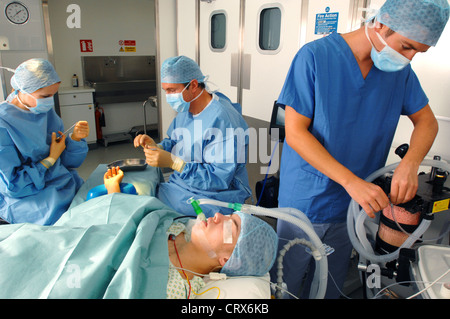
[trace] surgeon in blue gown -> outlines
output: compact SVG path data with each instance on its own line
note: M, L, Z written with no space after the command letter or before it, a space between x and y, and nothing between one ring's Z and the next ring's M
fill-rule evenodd
M61 135L64 130L62 119L54 111L54 95L58 90L60 83L60 79L49 61L42 59L30 59L19 65L11 79L11 84L14 90L0 106L0 218L9 223L32 223L42 225L53 225L67 209L70 203L83 181L74 169L81 165L87 155L88 147L84 138L89 134L89 126L87 122L81 121L76 124L70 136Z
M285 106L286 138L281 158L279 200L279 207L295 207L308 216L321 240L336 250L328 258L329 270L333 278L328 278L327 298L337 298L345 280L352 247L348 237L345 220L349 203L352 197L370 217L391 203L398 204L411 200L415 196L418 185L417 169L433 143L438 130L437 122L417 77L409 63L416 53L424 52L436 44L448 20L449 8L447 0L387 0L376 16L371 19L360 29L343 35L335 33L303 46L294 58L278 101ZM385 165L400 115L408 116L414 126L408 151L394 173L389 198L379 186L363 181L367 176ZM284 279L291 293L298 295L303 277L312 257L301 247L295 247L286 255L284 263ZM287 223L279 221L277 230L280 238L290 239L304 236L299 230ZM309 277L302 297L308 297Z
M174 172L167 183L160 183L157 192L157 197L162 201L180 213L190 215L194 213L192 206L187 202L189 198L208 198L228 202L244 203L251 195L246 167L246 154L248 146L248 127L240 112L240 104L234 104L224 95L220 93L210 93L205 88L205 78L196 62L186 56L178 56L167 59L161 67L161 82L166 94L166 99L170 106L178 113L172 122L167 132L168 137L157 145L148 135L138 135L134 141L135 147L144 147L146 162L151 166L172 168ZM204 205L203 209L206 216L211 217L218 211L217 207ZM220 209L224 214L227 210Z

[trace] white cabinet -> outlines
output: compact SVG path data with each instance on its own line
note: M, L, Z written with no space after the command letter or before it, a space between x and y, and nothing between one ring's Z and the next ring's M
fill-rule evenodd
M87 121L90 129L90 133L86 140L89 143L96 143L95 109L94 105L93 96L94 90L90 88L80 87L78 88L61 88L58 95L60 107L61 117L63 121L65 130L71 127L75 123L79 121Z

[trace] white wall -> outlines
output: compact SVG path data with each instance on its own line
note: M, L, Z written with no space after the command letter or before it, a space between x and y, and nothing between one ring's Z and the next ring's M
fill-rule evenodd
M97 0L93 1L85 0L49 0L49 13L54 55L55 67L62 81L62 87L70 86L72 74L78 74L80 85L84 84L81 56L136 55L156 55L155 22L154 0ZM142 102L122 103L101 105L105 111L106 125L103 129L104 134L120 132L126 132L134 126L143 125L143 118ZM66 22L71 12L67 13L67 6L73 3L79 4L81 11L81 28L69 28ZM136 52L120 52L119 40L136 40ZM80 39L89 39L93 41L93 53L80 53ZM147 106L147 124L158 123L157 110Z
M2 82L2 77L0 74L0 101L6 100L7 95L2 88L3 88L3 84L5 81L4 79Z
M161 65L165 59L177 55L177 50L176 31L177 27L176 16L176 0L155 0L157 20L157 44L158 48L157 65L157 81L160 91L159 108L160 116L160 133L164 138L169 127L176 114L167 103L165 99L165 94L160 85L160 71Z
M154 0L97 0L93 1L87 0L48 0L49 13L55 60L55 65L62 80L62 86L70 86L71 77L75 73L79 76L80 82L83 83L81 57L86 56L121 55L125 56L134 55L156 55L155 25L154 12ZM81 11L81 28L68 28L66 21L70 14L66 12L68 5L74 3L79 4ZM119 40L136 40L136 52L119 52ZM80 53L80 39L92 39L94 49L92 53Z
M4 14L4 10L6 6L10 1L6 0L0 0L0 44L3 49L0 52L0 59L2 66L8 67L14 69L20 64L25 61L32 58L47 58L47 50L44 27L41 0L20 0L28 9L30 13L30 18L28 22L22 25L14 25L7 20ZM5 98L11 92L10 79L13 74L8 71L0 69L4 76L6 91L5 96L0 95L0 99ZM2 47L4 43L7 47ZM0 91L3 91L1 85Z
M197 0L177 0L178 7L177 18L177 43L178 55L184 55L189 57L199 63L197 60L197 42L195 41L196 19L196 11L197 7L196 4ZM191 41L182 41L187 38Z
M450 23L448 23L436 47L432 47L425 53L416 54L411 64L413 69L416 73L425 92L430 99L429 103L439 122L439 132L433 146L428 155L431 159L434 155L439 155L450 163L450 152L448 139L450 138L450 60L448 54L450 51ZM408 118L401 117L392 146L393 150L400 145L404 143L409 143L413 127ZM381 7L385 0L371 0L370 7L377 9ZM398 156L394 155L392 150L387 163L396 162L399 160Z
M449 147L450 129L450 61L448 57L448 52L450 52L450 24L448 24L437 45L433 47L426 53L417 54L412 61L412 67L416 73L426 94L430 99L429 103L439 122L439 132L433 146L428 155L432 158L435 155L439 155L450 163L450 151ZM393 145L394 148L403 143L408 143L413 127L409 119L402 117L399 124L394 140Z

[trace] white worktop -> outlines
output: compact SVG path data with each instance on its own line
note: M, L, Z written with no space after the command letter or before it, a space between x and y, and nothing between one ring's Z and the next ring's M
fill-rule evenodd
M88 86L82 86L78 87L62 87L58 89L59 94L67 94L80 93L84 93L95 92L95 89Z

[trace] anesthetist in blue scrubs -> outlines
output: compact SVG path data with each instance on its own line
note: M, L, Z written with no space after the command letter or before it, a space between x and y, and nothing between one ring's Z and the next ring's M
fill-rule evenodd
M19 65L11 79L11 84L14 90L0 106L0 219L9 223L32 223L42 225L53 225L67 209L74 196L83 182L75 170L84 160L88 151L88 146L84 139L89 133L89 124L82 120L75 125L73 132L70 136L61 135L64 130L63 122L54 109L54 96L58 90L61 81L50 62L44 59L30 59Z
M134 141L135 147L143 146L148 165L156 167L171 167L174 171L167 183L160 183L157 192L157 197L166 204L180 213L188 215L194 214L193 208L188 201L191 197L215 199L220 201L242 203L251 196L246 167L246 154L248 146L248 127L240 112L240 104L234 104L224 95L218 92L211 93L206 90L205 83L206 79L196 62L186 56L177 56L165 60L161 68L161 82L168 103L177 113L167 132L168 137L157 145L148 135L138 135ZM214 206L204 205L203 210L207 217L211 217L220 209ZM221 213L232 212L220 208Z
M322 242L334 248L335 252L328 256L329 270L332 276L328 278L327 298L338 298L346 277L352 246L348 238L345 221L349 203L352 197L370 217L391 203L398 204L411 200L415 196L418 186L418 171L419 165L431 147L438 130L438 125L417 77L409 63L417 53L426 52L431 46L435 46L448 20L449 8L447 0L387 0L377 14L358 30L345 34L333 33L326 37L303 46L295 56L278 100L286 109L286 138L281 160L279 207L294 207L305 213L310 219ZM363 180L370 174L385 165L400 115L408 116L414 126L408 151L394 173L389 197L377 186ZM312 258L302 247L296 247L285 256L284 269L284 279L290 292L307 298L311 278L307 278L305 289L300 294L300 288L304 274ZM303 236L299 230L287 223L279 221L277 231L280 238L289 239Z

